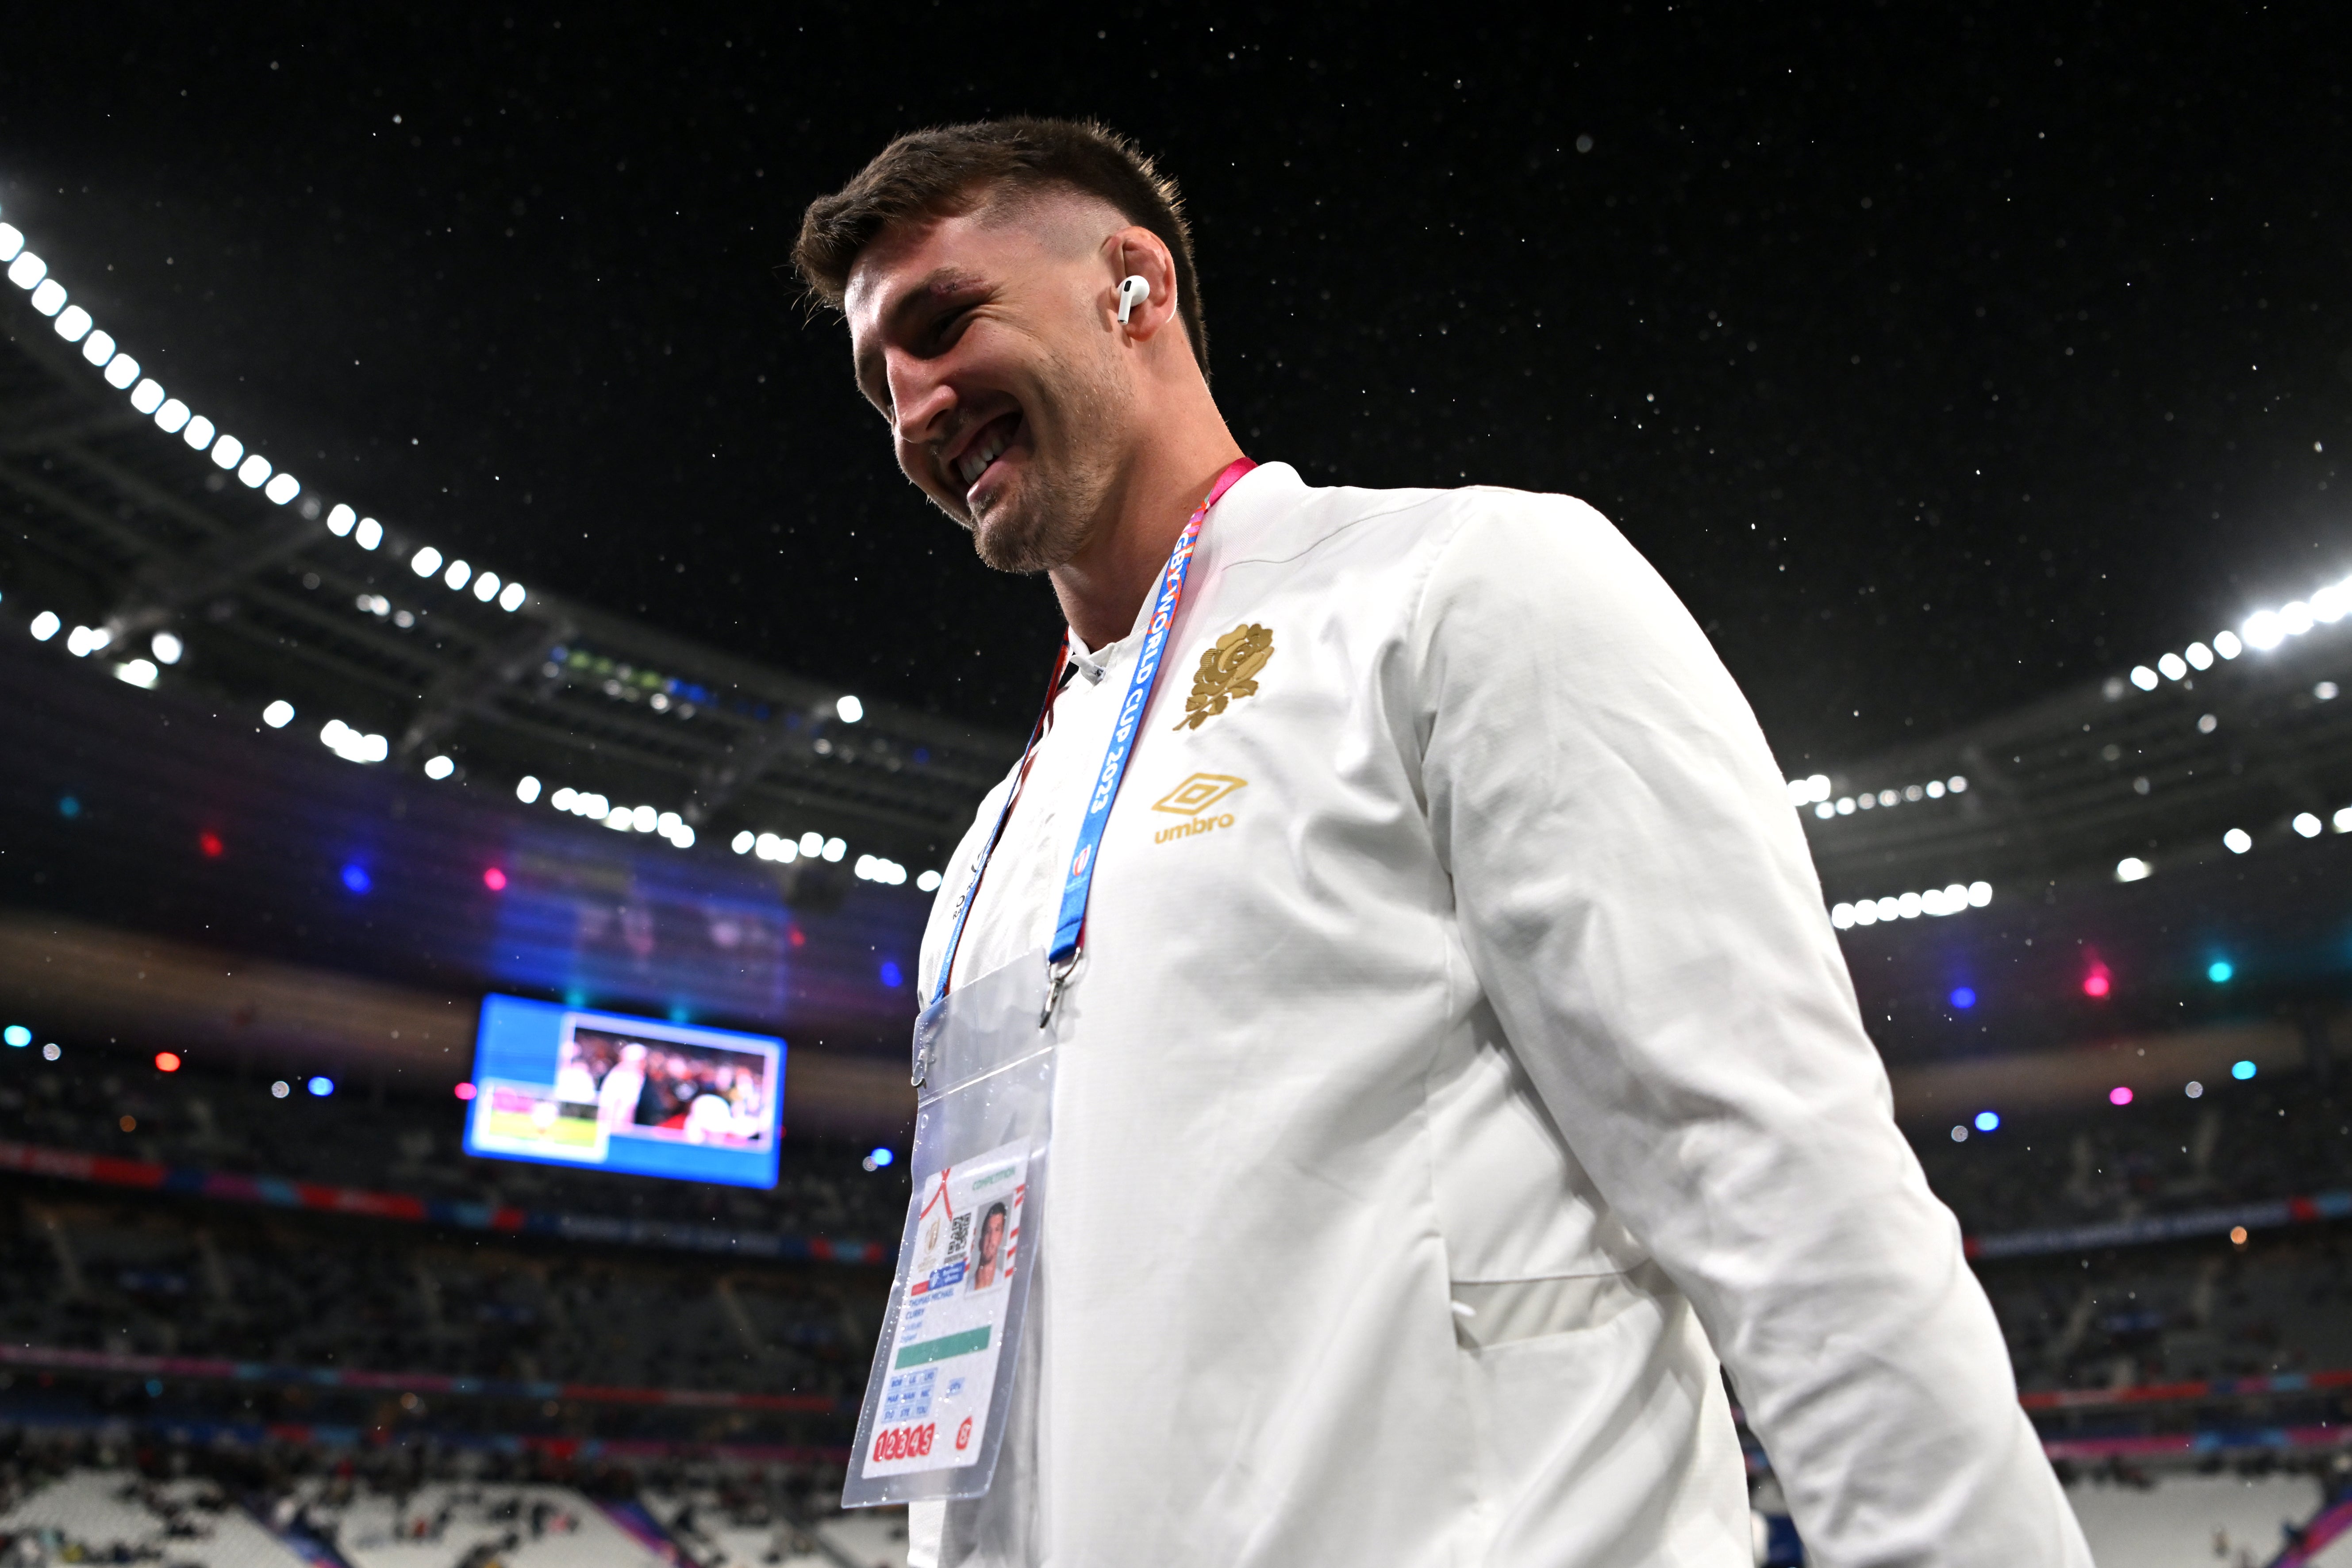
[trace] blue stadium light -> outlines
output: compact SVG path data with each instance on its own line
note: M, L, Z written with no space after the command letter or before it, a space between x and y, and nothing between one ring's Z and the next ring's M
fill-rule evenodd
M2242 1060L2232 1064L2231 1076L2238 1081L2249 1081L2255 1078L2257 1071L2256 1064L2250 1060Z
M885 988L898 988L903 983L903 972L897 962L885 959L879 967L879 977Z
M69 819L77 818L80 813L83 807L76 796L67 795L60 798L58 804L58 809L61 816Z
M2216 959L2209 965L2207 971L2209 980L2216 984L2227 983L2234 977L2234 966L2227 959Z
M862 1163L866 1170L877 1170L892 1165L895 1160L894 1151L887 1146L876 1146Z
M314 1096L322 1098L330 1096L334 1092L335 1085L331 1079L324 1075L314 1075L308 1080L306 1085L308 1092Z
M28 1028L20 1024L12 1024L5 1027L5 1030L0 1030L0 1040L4 1040L7 1047L22 1049L30 1045L33 1034Z
M2001 1119L1995 1111L1986 1110L1978 1113L1974 1119L1974 1125L1979 1132L1988 1134L1995 1131L2001 1125Z
M1965 1010L1974 1008L1979 998L1974 989L1965 985L1954 988L1949 994L1948 999L1951 1007L1958 1010Z
M364 894L372 890L372 879L367 870L355 862L342 866L340 875L342 884L351 892L356 894Z

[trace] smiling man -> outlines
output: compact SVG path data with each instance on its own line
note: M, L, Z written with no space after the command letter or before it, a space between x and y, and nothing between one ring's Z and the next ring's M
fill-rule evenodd
M2088 1564L2079 1533L2016 1398L1996 1322L1897 1129L1780 776L1744 700L1675 597L1605 520L1576 500L1494 489L1378 491L1311 487L1284 465L1249 465L1211 398L1202 298L1177 193L1127 141L1090 125L1009 120L904 136L806 215L795 256L814 294L846 314L858 385L888 423L900 467L999 569L1047 575L1070 628L1042 732L951 858L925 945L926 1000L1054 949L1068 885L1091 876L1081 948L1057 965L1051 1209L1022 1251L1037 1264L1002 1456L984 1497L909 1511L917 1564L1483 1565L1601 1568L1752 1562L1742 1465L1719 1367L1727 1364L1820 1564Z

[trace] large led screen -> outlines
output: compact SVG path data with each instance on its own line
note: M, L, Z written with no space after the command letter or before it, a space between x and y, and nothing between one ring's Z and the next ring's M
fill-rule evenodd
M698 1181L772 1188L777 1180L785 1046L781 1039L687 1026L492 993L482 1005L465 1145L469 1154Z

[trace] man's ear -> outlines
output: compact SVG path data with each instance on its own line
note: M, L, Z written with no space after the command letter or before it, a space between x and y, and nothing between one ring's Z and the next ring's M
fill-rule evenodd
M1103 254L1111 277L1102 295L1106 317L1115 329L1139 342L1148 341L1178 315L1177 286L1171 255L1158 236L1139 226L1129 226L1106 238ZM1147 298L1132 306L1124 325L1118 324L1120 284L1129 277L1141 277L1150 290Z

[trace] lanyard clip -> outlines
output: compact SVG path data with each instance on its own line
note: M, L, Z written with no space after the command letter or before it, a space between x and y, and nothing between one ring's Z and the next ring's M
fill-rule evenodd
M927 1044L918 1049L915 1055L909 1086L919 1090L926 1082L929 1060L929 1048Z
M1074 954L1057 962L1048 961L1048 988L1038 1027L1042 1030L1047 1027L1062 996L1065 985L1077 960L1077 954Z

